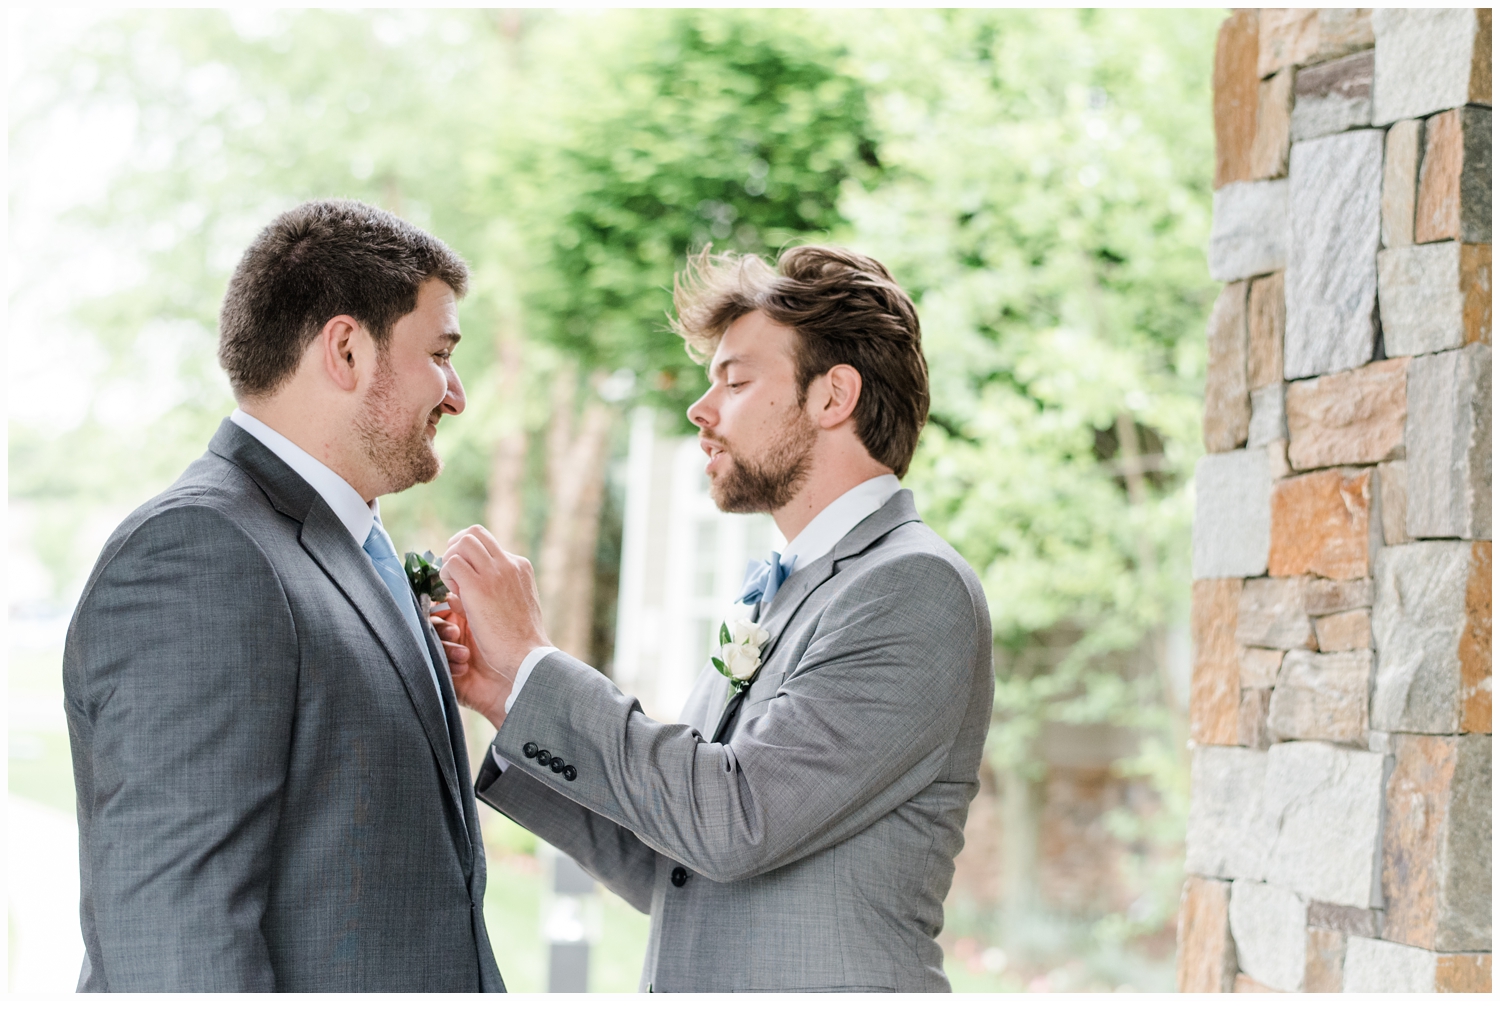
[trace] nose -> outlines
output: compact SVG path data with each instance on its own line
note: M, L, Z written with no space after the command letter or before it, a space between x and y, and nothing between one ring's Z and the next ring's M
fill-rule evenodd
M691 423L703 430L713 429L717 420L717 412L713 405L714 387L711 386L709 390L687 409L687 416Z
M446 394L439 408L446 414L461 414L466 407L466 395L461 381L456 371L450 365Z

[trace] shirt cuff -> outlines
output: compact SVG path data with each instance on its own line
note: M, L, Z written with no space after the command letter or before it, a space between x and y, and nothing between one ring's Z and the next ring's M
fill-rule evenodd
M518 671L511 691L504 704L505 714L509 714L515 701L535 667L544 658L554 652L560 651L555 647L545 646L532 649L523 661ZM492 756L502 774L508 770L509 764L492 745Z

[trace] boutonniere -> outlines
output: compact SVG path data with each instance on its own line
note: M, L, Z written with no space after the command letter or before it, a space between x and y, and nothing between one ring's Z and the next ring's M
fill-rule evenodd
M762 661L761 649L769 639L769 633L754 622L735 618L721 624L719 635L719 646L711 660L717 671L729 680L729 700L749 689L759 671Z
M408 552L405 556L404 569L413 592L419 598L425 597L433 603L442 603L446 601L449 590L440 577L441 560L429 551L419 555L415 552Z

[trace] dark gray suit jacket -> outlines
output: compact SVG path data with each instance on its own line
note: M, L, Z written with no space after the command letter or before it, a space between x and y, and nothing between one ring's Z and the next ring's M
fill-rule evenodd
M478 785L482 798L569 854L604 884L652 917L641 988L659 991L847 990L946 991L937 939L990 720L994 689L990 621L979 581L963 559L919 520L909 491L901 491L821 558L789 577L758 620L770 635L760 673L718 742L710 742L725 704L727 681L706 664L678 724L655 723L599 673L559 652L538 663L493 744L513 766L502 776L491 756L481 768ZM571 778L526 757L536 747L575 769Z
M78 987L84 991L504 991L484 925L485 862L456 705L440 643L427 636L447 706L446 720L417 644L368 558L321 496L257 440L226 419L203 455L171 488L133 513L110 537L87 583L68 632L64 664L65 695L77 790L85 963Z

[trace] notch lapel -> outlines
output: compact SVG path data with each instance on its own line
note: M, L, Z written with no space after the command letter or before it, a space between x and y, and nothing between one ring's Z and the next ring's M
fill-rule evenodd
M301 524L300 544L357 610L390 659L421 724L454 805L472 825L458 783L454 747L417 642L409 632L393 598L367 556L320 495L267 447L232 421L225 418L209 445L209 449L253 478L276 510ZM453 741L464 740L461 732Z

